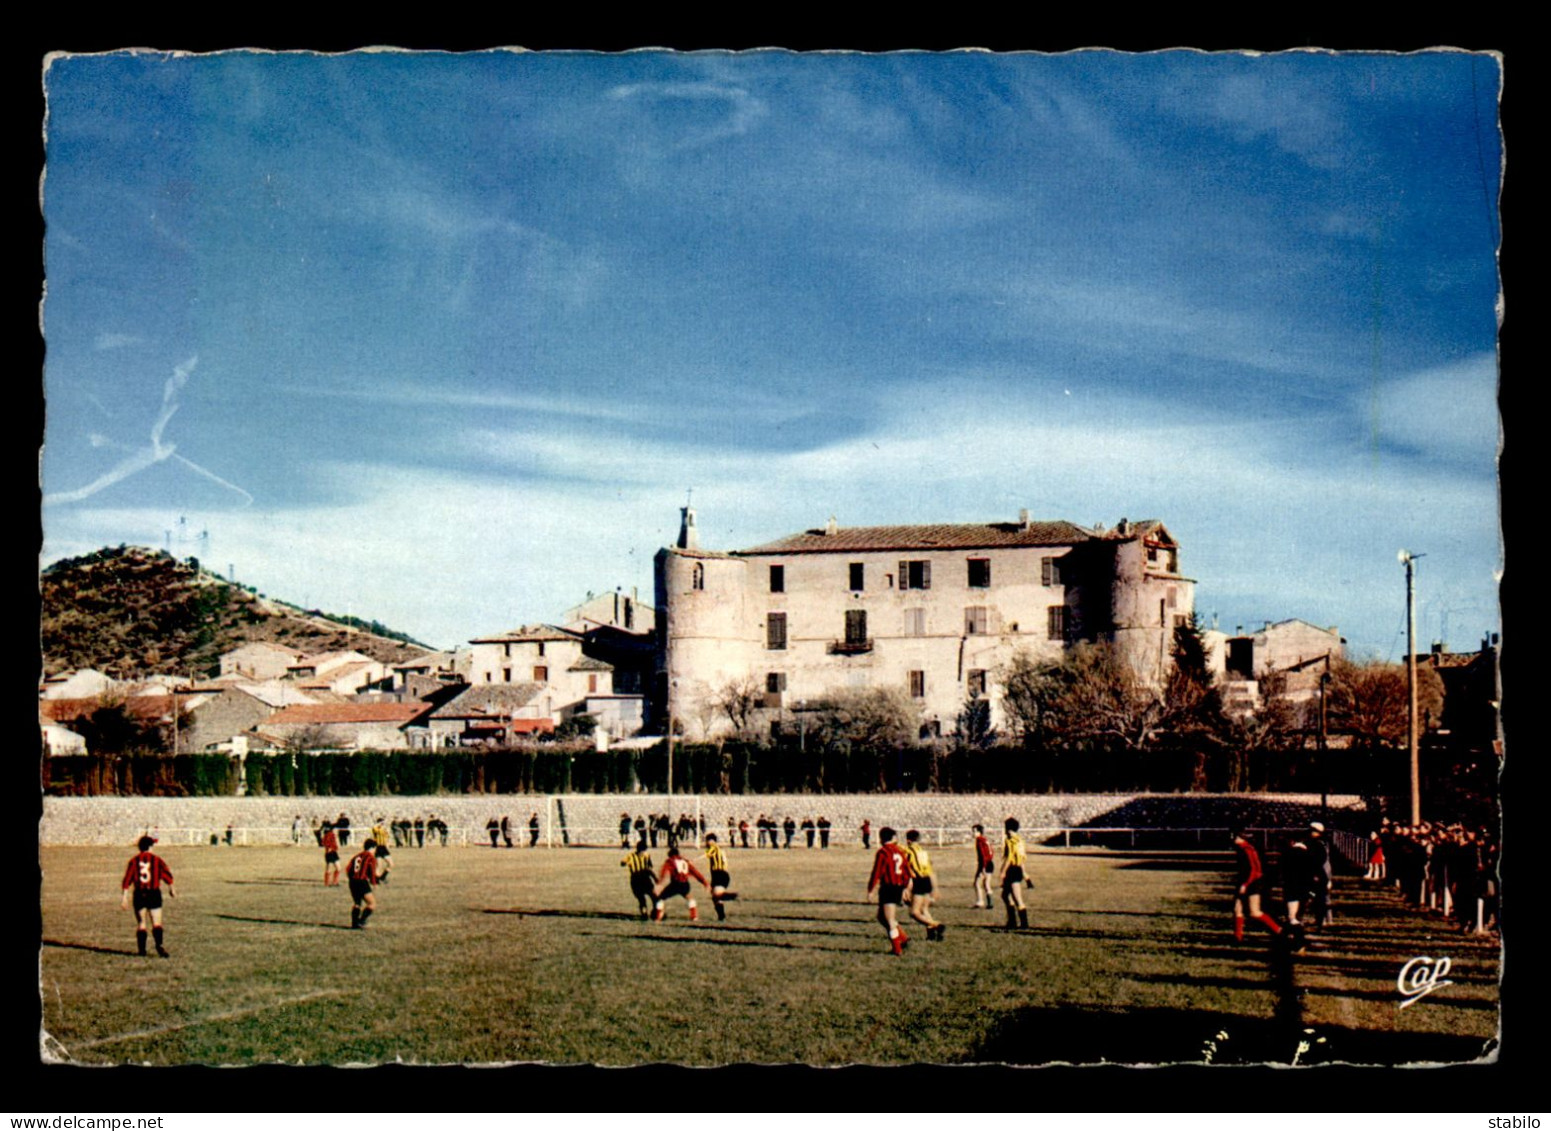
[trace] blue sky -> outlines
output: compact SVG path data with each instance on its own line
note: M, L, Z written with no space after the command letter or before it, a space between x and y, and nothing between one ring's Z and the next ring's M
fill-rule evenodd
M439 646L559 613L591 591L636 586L650 599L652 553L671 539L691 487L705 545L736 549L819 524L1011 520L1020 509L1086 524L1156 516L1177 536L1202 614L1226 630L1294 617L1339 627L1356 651L1398 658L1404 649L1402 546L1427 555L1419 564L1419 636L1468 650L1498 626L1497 214L1499 61L1484 54L795 54L361 53L338 56L223 53L59 57L47 70L45 561L127 541L169 547L275 596L375 618Z

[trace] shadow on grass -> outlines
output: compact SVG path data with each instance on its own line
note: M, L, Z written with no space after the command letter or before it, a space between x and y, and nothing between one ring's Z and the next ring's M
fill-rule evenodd
M351 929L348 925L337 923L244 916L220 913L214 916L219 919L264 924L301 926L350 931Z
M488 915L513 915L523 917L542 917L590 919L640 922L640 913L616 911L598 911L563 909L486 908L481 911Z
M1040 912L1046 914L1066 914L1096 917L1132 917L1154 919L1164 919L1172 921L1220 924L1226 921L1226 917L1186 912L1115 910L1087 908L1054 908L1040 907Z
M742 901L750 903L781 903L814 904L849 907L864 906L875 906L874 901L865 899L845 900L800 897L782 898L741 896Z
M97 946L88 944L49 939L45 938L41 941L43 946L87 951L93 953L134 957L142 957L138 952L125 949Z
M792 950L807 952L826 952L853 955L872 953L893 957L892 953L885 945L874 948L854 947L850 948L779 941L718 938L702 934L691 936L650 935L625 936L633 941L653 943L730 947L751 947Z
M229 879L222 881L228 884L245 885L287 885L310 886L321 886L321 881L316 879L269 877L271 878L247 879Z
M1135 1008L1123 1011L1062 1007L1020 1009L1009 1015L964 1060L1025 1065L1059 1063L1170 1064L1193 1063L1238 1064L1346 1063L1384 1065L1467 1062L1483 1056L1495 1042L1452 1034L1386 1032L1326 1026L1311 1034L1281 1018L1250 1018L1212 1011L1169 1008ZM1311 1047L1300 1055L1298 1048L1303 1040Z

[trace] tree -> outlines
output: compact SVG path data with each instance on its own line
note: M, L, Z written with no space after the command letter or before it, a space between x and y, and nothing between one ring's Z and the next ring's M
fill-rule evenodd
M817 708L816 728L822 740L831 744L843 742L866 747L896 747L916 742L922 718L918 704L900 689L875 688L845 688L832 691L813 707Z
M960 742L970 746L985 747L993 745L999 737L991 721L990 703L982 698L972 696L967 698L962 709L957 718L957 732Z
M1267 671L1258 678L1259 705L1257 709L1227 721L1226 730L1232 744L1237 748L1268 750L1285 749L1301 745L1306 725L1304 705L1293 701L1288 694L1288 679L1285 672Z
M1015 729L1026 739L1041 743L1069 747L1094 743L1137 749L1150 745L1161 731L1166 715L1164 700L1144 684L1112 644L1078 644L1056 660L1040 662L1020 651L999 674L1004 691L1004 706Z
M1175 733L1219 732L1223 720L1221 695L1209 666L1205 637L1196 616L1193 612L1187 620L1174 629L1171 667L1165 684L1164 699L1166 726Z
M598 719L589 713L580 713L564 720L557 726L552 736L555 741L566 741L580 739L590 739L598 727Z
M730 679L712 692L710 701L716 710L727 717L738 739L752 738L755 712L763 708L765 703L765 691L753 675Z
M1409 709L1406 665L1377 662L1353 662L1342 659L1333 663L1327 695L1327 715L1330 729L1350 733L1358 744L1366 746L1399 746L1407 741ZM1442 716L1443 683L1434 668L1419 665L1417 672L1418 726L1423 727L1427 719L1437 720Z

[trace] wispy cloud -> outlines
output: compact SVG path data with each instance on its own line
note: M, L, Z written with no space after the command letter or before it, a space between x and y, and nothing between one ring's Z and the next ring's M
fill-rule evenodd
M1381 436L1427 456L1451 460L1486 461L1496 454L1501 426L1496 404L1497 370L1495 354L1480 354L1463 361L1407 375L1379 388L1375 406L1363 401L1356 405L1359 411L1372 412Z
M656 82L627 84L612 88L608 93L609 98L616 101L663 105L720 103L725 112L719 121L709 124L685 124L680 127L659 123L664 132L680 134L671 146L677 150L697 149L748 133L768 112L765 102L740 86L709 82Z
M44 495L43 505L77 503L158 463L173 460L202 477L242 496L247 505L254 501L252 495L242 488L177 453L175 444L164 442L163 433L178 408L178 398L197 362L197 357L192 357L174 369L164 386L162 405L152 426L149 445L134 447L120 444L94 432L88 439L92 446L116 448L128 453L125 458L108 471L83 487L75 490Z
M94 344L94 348L99 351L117 349L144 343L146 339L139 335L119 333L102 332L97 335Z

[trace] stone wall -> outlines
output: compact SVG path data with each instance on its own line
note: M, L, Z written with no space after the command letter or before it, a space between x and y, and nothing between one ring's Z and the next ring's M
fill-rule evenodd
M1269 829L1298 827L1320 816L1318 794L1122 794L955 795L947 794L814 795L585 795L557 798L511 794L425 797L210 797L188 798L98 797L45 797L38 838L42 845L130 845L147 830L168 845L206 844L232 826L234 844L277 844L290 842L293 818L300 814L310 828L314 820L348 813L358 844L375 819L439 815L453 829L451 843L486 843L485 825L493 817L510 816L516 838L536 810L544 842L617 845L620 814L695 813L697 802L710 830L726 836L728 818L753 822L763 813L777 820L826 817L833 823L832 844L856 845L864 818L874 827L919 828L934 843L965 843L971 824L982 823L995 835L1006 817L1017 816L1030 843L1135 845L1223 847L1223 830L1233 824ZM1332 795L1327 820L1334 827L1369 833L1361 798ZM1202 830L1164 838L1163 830ZM1083 831L1098 829L1140 830L1113 834Z

